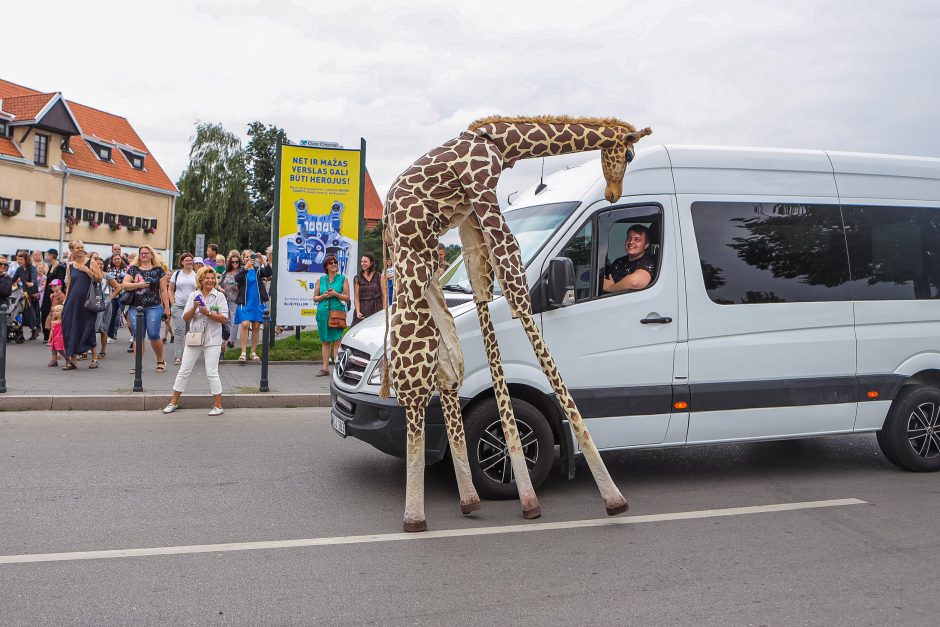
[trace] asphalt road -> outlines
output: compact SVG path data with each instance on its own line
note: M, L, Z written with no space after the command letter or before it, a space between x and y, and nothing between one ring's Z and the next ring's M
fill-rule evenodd
M194 409L166 417L156 413L0 413L0 624L23 624L477 624L936 625L940 609L940 541L936 530L940 506L940 475L918 475L897 470L882 458L872 435L783 442L606 454L610 472L631 503L631 516L853 498L865 504L588 527L397 540L393 535L312 546L194 553L45 562L3 563L3 558L20 555L395 534L400 531L404 489L404 463L331 431L326 410L234 410L215 420ZM605 518L602 503L583 462L575 482L554 477L539 490L543 518L523 522L517 501L488 502L473 516L461 517L452 471L440 466L428 471L426 502L429 527L439 532Z

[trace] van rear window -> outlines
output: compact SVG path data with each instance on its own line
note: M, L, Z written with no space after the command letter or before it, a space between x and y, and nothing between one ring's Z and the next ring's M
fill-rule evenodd
M931 299L940 297L940 208L867 206L845 205L843 209L853 278L852 283L856 300L900 300Z
M741 304L853 300L848 259L840 209L839 205L730 202L703 202L692 203L691 212L705 287L712 301L719 304Z

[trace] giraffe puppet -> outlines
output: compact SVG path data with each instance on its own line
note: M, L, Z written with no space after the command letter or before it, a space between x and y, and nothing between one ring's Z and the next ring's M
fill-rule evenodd
M487 305L493 298L494 270L513 316L520 320L594 476L610 516L627 511L628 505L611 478L532 317L529 290L518 244L504 220L497 201L496 185L502 171L521 159L601 150L606 199L613 203L621 197L624 172L634 155L633 144L652 132L613 118L576 118L565 116L515 117L494 116L477 120L463 133L421 157L398 177L389 190L385 211L385 240L395 267L395 305L392 311L386 367L383 372L382 397L388 396L390 384L407 418L407 475L404 531L424 531L427 527L424 512L424 425L426 408L434 389L438 388L458 484L462 512L466 514L481 506L471 478L458 395L463 379L463 360L452 315L448 311L435 271L436 247L440 236L451 228L458 228L494 386L494 391L524 518L537 518L541 512L527 469Z

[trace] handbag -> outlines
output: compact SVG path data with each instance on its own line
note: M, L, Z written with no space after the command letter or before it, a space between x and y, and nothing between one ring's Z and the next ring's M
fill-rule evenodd
M185 346L203 346L203 331L191 331L186 333L185 338Z
M332 310L329 313L328 328L343 329L347 328L346 319L346 311Z
M89 286L84 304L85 309L93 313L103 312L107 306L100 282L92 281Z

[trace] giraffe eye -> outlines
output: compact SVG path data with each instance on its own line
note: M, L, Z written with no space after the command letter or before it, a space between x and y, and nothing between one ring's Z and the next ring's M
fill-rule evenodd
M629 163L633 160L635 155L633 150L628 149L626 152L626 162Z

